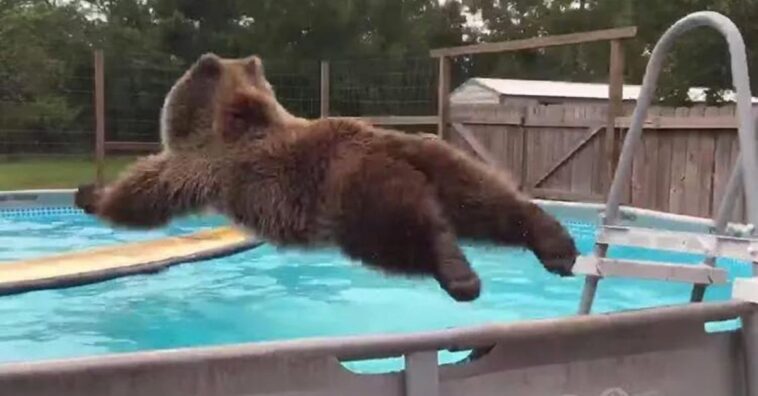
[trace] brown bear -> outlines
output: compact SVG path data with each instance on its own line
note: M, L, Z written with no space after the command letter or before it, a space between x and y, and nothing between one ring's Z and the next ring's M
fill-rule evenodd
M480 295L480 281L458 245L459 238L530 249L550 272L569 276L578 253L573 240L561 224L517 190L505 172L491 168L442 140L377 128L357 120L329 119L307 120L293 116L277 100L258 57L228 60L209 53L201 57L174 85L166 97L160 120L164 152L141 159L114 183L101 189L90 186L81 187L75 200L80 207L116 225L135 228L159 227L172 218L211 207L273 245L285 247L338 246L346 256L389 273L434 277L445 291L457 301L472 301Z

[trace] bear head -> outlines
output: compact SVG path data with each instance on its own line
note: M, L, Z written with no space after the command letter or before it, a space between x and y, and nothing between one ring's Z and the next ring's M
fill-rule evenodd
M200 57L177 81L166 96L161 112L161 138L165 150L177 152L206 150L210 148L236 143L241 139L256 139L264 136L270 131L289 123L304 122L288 113L278 102L271 85L266 78L261 58L255 56L233 59L219 57L211 52Z

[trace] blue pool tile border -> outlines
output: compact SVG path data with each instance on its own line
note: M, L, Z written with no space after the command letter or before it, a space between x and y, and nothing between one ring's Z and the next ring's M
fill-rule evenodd
M28 218L52 216L77 215L84 215L85 213L80 209L68 206L64 206L62 207L39 207L27 208L5 209L0 209L0 218L7 218L11 219Z

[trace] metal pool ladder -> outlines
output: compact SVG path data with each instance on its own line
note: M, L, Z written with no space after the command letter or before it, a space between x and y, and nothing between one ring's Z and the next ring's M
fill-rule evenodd
M739 31L732 21L718 13L705 11L691 14L679 20L666 31L657 43L649 61L630 127L624 141L619 161L607 200L605 211L592 255L578 257L573 273L586 275L578 314L588 314L591 310L599 281L603 277L620 277L661 280L694 284L690 301L701 302L707 285L727 283L727 271L715 267L716 259L722 257L752 262L754 276L758 275L758 242L754 228L758 221L758 152L756 146L755 126L751 109L751 94L744 41ZM738 138L741 151L731 175L726 191L715 216L710 234L667 231L621 225L619 208L623 185L629 179L634 153L640 142L643 126L665 56L671 48L676 38L693 29L704 26L713 28L723 35L730 51L732 76L737 98ZM704 261L697 265L683 265L663 262L611 259L606 256L610 245L617 245L693 253L706 255ZM745 192L748 224L747 231L741 234L729 231L726 226L742 187Z

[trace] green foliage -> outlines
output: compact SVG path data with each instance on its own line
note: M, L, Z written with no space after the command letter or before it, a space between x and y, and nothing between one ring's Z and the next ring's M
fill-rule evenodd
M428 114L435 111L436 64L428 55L428 49L476 42L506 40L632 25L639 26L639 37L626 43L626 82L640 83L650 50L665 29L688 12L707 9L724 13L738 24L751 50L758 39L758 1L749 0L461 0L361 0L0 0L0 123L0 152L38 149L57 150L66 144L80 151L90 150L92 139L92 49L101 48L106 55L107 129L111 140L156 140L158 114L164 94L183 70L201 54L211 51L224 56L263 55L269 75L284 103L300 115L318 115L319 60L332 60L332 106L336 113L348 115L405 114ZM504 54L456 58L454 84L474 76L489 76L584 81L606 81L608 66L608 43L601 43ZM717 104L723 91L731 87L727 51L716 33L704 31L682 37L666 65L659 92L661 102L677 105L687 104L687 86L698 85L708 87L707 100ZM758 61L758 50L747 53L752 71ZM480 24L466 23L471 14L479 16Z

